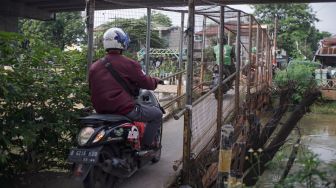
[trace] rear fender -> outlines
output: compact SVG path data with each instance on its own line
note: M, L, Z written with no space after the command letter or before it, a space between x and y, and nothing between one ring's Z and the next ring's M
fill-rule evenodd
M74 163L73 172L73 176L74 176L76 180L80 181L84 181L85 179L88 175L91 169L93 169L94 165L95 164L92 164Z

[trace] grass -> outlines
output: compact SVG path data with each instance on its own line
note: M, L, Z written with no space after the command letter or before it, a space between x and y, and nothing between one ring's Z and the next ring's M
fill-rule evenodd
M314 104L313 104L311 108L311 112L321 114L336 114L336 101L319 101Z

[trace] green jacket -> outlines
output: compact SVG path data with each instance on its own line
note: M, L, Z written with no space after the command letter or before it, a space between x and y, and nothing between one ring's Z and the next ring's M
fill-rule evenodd
M223 48L224 52L223 56L224 54L224 64L227 65L231 65L231 58L233 58L232 51L232 46L228 45L224 45ZM216 64L219 64L219 44L217 44L217 45L213 47L216 58Z

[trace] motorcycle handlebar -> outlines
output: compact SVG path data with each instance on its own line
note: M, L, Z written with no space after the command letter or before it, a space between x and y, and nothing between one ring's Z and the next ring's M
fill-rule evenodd
M163 85L165 85L163 80L159 80L158 83L158 84Z

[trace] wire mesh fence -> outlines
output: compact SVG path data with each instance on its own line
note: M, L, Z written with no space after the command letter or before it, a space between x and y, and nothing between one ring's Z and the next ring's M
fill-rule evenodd
M217 118L217 102L214 96L215 95L210 95L205 98L205 99L201 101L193 107L192 112L193 114L192 119L193 125L192 123L191 133L192 137L191 144L191 152L195 155L197 156L209 142L213 137L215 134L217 130L216 122Z

